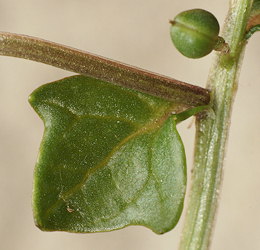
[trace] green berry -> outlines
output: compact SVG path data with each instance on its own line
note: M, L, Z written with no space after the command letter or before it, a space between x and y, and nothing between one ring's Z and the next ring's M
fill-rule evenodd
M219 28L219 24L217 20L214 15L207 11L200 9L194 9L185 11L178 14L171 23L170 33L172 41L176 48L185 56L191 58L199 58L204 56L210 53L214 48L218 41Z

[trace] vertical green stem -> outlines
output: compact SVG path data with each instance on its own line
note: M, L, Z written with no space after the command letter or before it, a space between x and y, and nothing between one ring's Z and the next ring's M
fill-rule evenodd
M191 189L185 222L179 250L204 250L209 248L214 223L218 200L218 195L222 178L222 170L231 115L232 104L236 93L237 83L239 73L245 45L244 38L246 26L249 16L253 0L233 0L230 5L230 9L226 19L222 35L230 47L230 52L228 55L218 54L215 59L213 66L210 73L207 86L212 92L212 110L203 112L197 117L196 132L195 157Z

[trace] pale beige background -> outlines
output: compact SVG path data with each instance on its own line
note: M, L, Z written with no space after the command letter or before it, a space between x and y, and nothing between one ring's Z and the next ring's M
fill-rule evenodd
M204 86L212 56L197 60L192 60L182 57L173 47L170 40L168 20L182 10L198 7L207 9L215 14L222 24L228 5L228 0L208 1L202 0L63 0L0 0L0 30L26 34L39 37L72 46L118 60L185 81ZM69 250L74 249L83 250L176 250L184 217L173 231L161 236L156 235L147 229L140 227L130 227L123 230L107 233L90 234L48 233L41 232L34 226L31 208L31 195L33 170L43 130L42 123L27 102L28 95L41 84L71 75L71 73L48 66L19 59L0 57L0 201L0 250ZM260 250L260 163L260 138L259 134L260 122L260 98L259 63L260 49L259 45L260 37L258 33L251 40L247 49L234 108L228 152L226 160L224 182L212 250ZM180 132L183 138L187 151L189 178L192 161L192 149L194 134L194 125L191 129L187 128L192 119L180 126Z

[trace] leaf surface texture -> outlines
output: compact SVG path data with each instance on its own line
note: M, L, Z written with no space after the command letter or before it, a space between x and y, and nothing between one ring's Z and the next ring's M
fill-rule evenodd
M174 112L179 109L175 104L164 100L98 80L83 76L74 76L41 86L31 94L29 101L44 122L45 129L35 170L33 205L35 220L38 227L43 230L50 231L88 232L107 231L118 229L130 225L143 225L158 233L164 233L172 229L178 221L182 210L186 184L186 169L185 154L182 142L176 128Z

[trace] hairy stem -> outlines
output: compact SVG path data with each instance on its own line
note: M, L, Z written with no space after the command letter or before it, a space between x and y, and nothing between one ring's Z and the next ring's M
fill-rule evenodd
M82 51L58 44L32 37L4 32L0 32L0 55L10 56L22 58L44 63L60 68L96 78L102 80L106 81L146 93L172 101L179 104L183 109L196 106L205 105L209 103L210 98L208 90L195 86L173 79L130 66Z
M231 115L231 110L237 87L237 82L244 50L245 42L244 37L247 23L250 13L251 6L253 1L249 0L233 0L230 5L230 9L223 30L223 37L230 47L230 53L227 55L217 55L210 73L207 86L212 92L212 110L203 112L197 117L194 167L192 177L192 182L189 200L182 237L179 249L184 250L204 250L209 248L215 217L217 207L219 190L222 179L222 170Z

